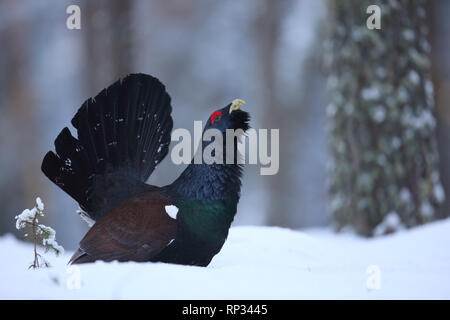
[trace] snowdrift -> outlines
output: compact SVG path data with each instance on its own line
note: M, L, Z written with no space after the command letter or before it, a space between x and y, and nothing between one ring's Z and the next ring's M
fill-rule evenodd
M317 299L410 299L427 298L450 299L450 219L417 228L374 239L363 239L351 234L337 235L325 229L309 230L302 232L279 228L261 227L235 227L231 229L229 237L223 249L207 268L156 263L98 263L71 267L66 266L71 251L59 258L48 256L53 268L34 270L27 269L33 257L32 246L9 235L0 237L0 299Z

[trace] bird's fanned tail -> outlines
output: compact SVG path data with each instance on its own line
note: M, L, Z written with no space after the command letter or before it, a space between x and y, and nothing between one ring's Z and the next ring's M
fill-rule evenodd
M157 165L167 154L173 122L171 116L170 98L163 84L156 78L142 74L131 74L100 92L95 98L91 98L84 102L72 120L72 124L77 131L77 139L73 137L68 128L64 128L55 140L55 153L49 150L42 163L42 170L46 176L79 203L81 208L95 221L124 199L148 187L144 184Z

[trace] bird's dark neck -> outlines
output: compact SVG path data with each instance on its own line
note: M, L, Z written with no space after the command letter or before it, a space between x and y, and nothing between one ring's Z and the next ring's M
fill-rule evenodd
M240 193L242 170L242 165L236 163L239 156L237 148L237 143L235 140L234 147L234 164L207 164L203 162L199 164L195 164L193 159L191 163L173 183L169 187L171 192L174 192L178 197L196 199L206 201L213 201L223 199L231 196L239 198ZM226 151L224 147L223 154L223 162L226 162ZM205 141L203 143L203 150L206 146Z
M185 198L189 198L206 201L213 201L223 199L230 196L239 197L241 184L242 166L235 164L197 164L191 163L183 172L177 180L176 180L170 185L169 190L175 193L178 197Z

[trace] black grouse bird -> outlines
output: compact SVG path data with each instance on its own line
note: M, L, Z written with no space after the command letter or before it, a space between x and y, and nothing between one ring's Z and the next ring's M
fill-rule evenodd
M206 267L222 247L227 237L229 228L236 213L240 194L242 168L241 164L191 163L173 183L163 187L152 186L145 183L155 168L164 158L168 152L173 124L171 116L171 99L164 86L157 78L143 74L131 74L103 90L95 97L84 102L72 120L72 125L76 128L78 137L74 138L67 127L62 130L55 141L55 153L49 150L42 162L42 172L53 182L79 203L82 216L94 224L81 241L78 249L69 262L74 264L98 261L157 261ZM236 100L222 109L215 111L207 121L205 129L216 128L225 135L226 129L248 129L249 114L239 109L243 100ZM237 145L238 137L233 137L235 160L238 154Z

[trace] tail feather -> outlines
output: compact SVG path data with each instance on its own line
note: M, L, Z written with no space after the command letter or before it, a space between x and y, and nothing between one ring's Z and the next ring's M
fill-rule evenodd
M138 191L151 174L157 165L167 155L172 125L170 97L161 82L155 78L145 74L132 74L103 90L95 97L84 102L71 121L77 132L77 139L72 136L68 128L64 128L55 140L55 148L56 154L50 151L43 159L42 170L46 176L78 202L83 210L87 212L92 219L96 220L110 209L112 205Z

